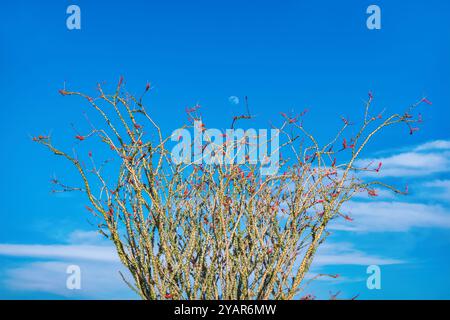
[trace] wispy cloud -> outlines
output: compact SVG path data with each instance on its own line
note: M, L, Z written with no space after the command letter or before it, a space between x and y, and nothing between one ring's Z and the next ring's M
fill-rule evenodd
M102 239L98 233L90 231L77 230L64 237L68 244L52 244L48 245L38 244L0 244L0 255L12 257L19 257L28 258L25 262L14 263L14 267L3 267L4 276L1 281L6 288L18 292L43 292L55 294L68 298L92 298L107 299L136 298L135 294L128 288L119 275L119 271L126 275L127 271L120 262L114 247L108 242ZM66 272L68 265L79 265L81 272L81 280L82 286L81 290L70 290L65 286L68 275ZM30 258L39 260L29 263Z
M362 167L372 162L377 163L381 162L383 165L381 170L376 174L377 177L384 177L425 176L437 173L450 171L450 152L435 153L408 152L404 152L390 157L366 159L357 161L357 165ZM375 175L374 173L366 173L366 175Z
M438 180L434 180L423 183L422 185L424 189L421 189L421 191L419 195L424 198L426 198L438 200L446 202L450 202L450 180L444 180L436 179Z
M114 247L110 246L86 245L45 245L35 244L31 245L25 244L0 244L0 255L5 255L19 257L46 258L55 259L53 258L66 259L76 259L96 261L107 261L114 262L119 260L116 253Z
M450 150L450 141L446 140L435 140L420 145L415 148L414 150L416 151L420 151L439 150Z
M343 242L335 243L331 242L322 244L319 248L313 263L313 267L319 267L335 265L363 265L365 266L373 264L380 265L387 265L405 263L401 260L381 257L376 255L371 255L359 250L355 249L351 243Z
M66 244L52 244L48 245L38 244L10 244L0 243L0 255L20 257L42 258L55 259L72 259L98 261L114 262L119 261L115 248L96 231L75 230L64 237Z
M11 290L17 291L34 292L43 292L55 294L67 298L89 298L112 299L127 299L137 298L135 294L128 288L121 278L118 272L120 270L126 274L126 272L120 263L113 263L86 261L77 261L75 260L70 262L56 261L36 262L23 264L23 265L6 270L3 284ZM71 290L67 288L66 283L68 275L66 272L67 268L70 264L75 264L79 266L81 271L81 286L80 290Z
M342 209L347 212L354 218L354 222L346 222L338 220L330 225L330 229L339 230L369 232L403 232L415 228L435 227L436 228L450 228L450 214L447 209L440 205L429 205L420 203L416 203L377 201L363 202L349 201Z
M80 244L94 244L98 245L102 244L104 245L110 243L104 240L106 239L103 237L96 231L74 230L76 231L71 232L67 238L67 242L71 243Z
M450 197L450 180L436 178L450 173L450 140L434 140L406 150L402 150L389 156L384 157L360 160L357 165L364 166L371 162L376 163L382 162L382 169L377 173L364 173L378 179L386 177L406 177L411 187L411 195L401 199L384 189L378 190L379 197L370 200L363 194L343 206L343 210L354 218L353 222L336 221L330 227L335 230L341 230L371 232L380 232L384 231L397 232L403 232L415 228L450 228L450 210L446 204ZM357 201L364 197L366 201Z
M437 173L450 172L450 141L442 140L437 140L422 144L408 151L405 151L385 157L363 159L356 162L357 165L363 167L372 162L376 164L380 162L383 164L381 170L377 173L364 173L362 174L380 177L402 177L406 176L413 177L421 177Z

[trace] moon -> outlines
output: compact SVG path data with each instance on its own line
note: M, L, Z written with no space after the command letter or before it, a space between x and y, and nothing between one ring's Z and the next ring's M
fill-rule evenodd
M230 103L235 105L239 104L239 98L236 96L230 96L228 99Z

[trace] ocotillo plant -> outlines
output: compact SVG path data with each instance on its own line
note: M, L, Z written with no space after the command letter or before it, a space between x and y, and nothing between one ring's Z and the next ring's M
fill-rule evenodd
M405 112L388 116L372 110L373 95L369 93L359 128L353 137L346 136L349 126L357 126L343 118L343 125L331 141L323 146L308 132L303 124L304 112L296 116L281 114L277 131L282 142L266 154L268 158L283 151L278 170L269 175L262 175L263 161L251 162L248 152L243 161L227 162L223 161L207 164L183 156L183 161L175 161L167 145L185 137L163 136L162 131L152 118L143 103L144 94L151 90L148 84L142 96L136 97L124 92L122 77L113 94L106 94L99 84L97 97L60 89L61 95L82 97L105 121L98 125L90 123L92 130L71 138L83 145L95 138L106 145L111 158L115 159L115 173L105 176L103 168L111 159L96 167L91 151L84 158L90 158L91 165L86 165L81 155L74 156L55 147L50 136L39 136L32 139L46 147L56 155L68 160L81 175L83 187L69 187L56 179L52 180L63 191L79 190L85 192L90 202L87 208L97 219L99 232L112 241L121 261L133 277L133 281L123 280L144 299L295 299L303 288L303 283L317 249L328 235L327 227L332 219L353 219L341 212L341 206L359 192L366 192L371 196L377 196L376 187L386 187L398 193L404 192L378 181L366 181L361 179L360 171L379 172L382 163L358 167L356 161L365 147L381 130L396 124L405 123L411 135L418 129L414 125L422 120L411 113L421 103L431 103L425 98L410 106ZM239 141L218 142L207 137L209 131L201 122L199 106L185 110L190 120L184 128L191 130L197 125L206 137L200 146L201 152L208 148L210 155L235 157L238 149L251 150L248 134ZM242 121L252 121L249 112L232 118L232 128ZM196 143L186 140L186 146L190 148ZM156 139L145 139L153 132Z

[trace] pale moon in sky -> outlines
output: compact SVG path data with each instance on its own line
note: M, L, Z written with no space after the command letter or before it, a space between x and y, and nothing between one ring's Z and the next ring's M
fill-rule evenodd
M235 105L239 104L239 98L236 96L230 96L228 99L231 104L235 104Z

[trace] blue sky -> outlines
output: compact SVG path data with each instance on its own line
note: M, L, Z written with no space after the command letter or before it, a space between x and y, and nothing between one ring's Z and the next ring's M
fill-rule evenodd
M168 133L185 122L184 108L199 103L203 106L203 116L211 127L224 128L242 104L232 105L227 98L248 96L252 111L258 115L253 126L264 128L280 112L310 110L306 124L323 140L330 138L340 124L339 115L358 119L369 89L375 94L375 107L395 112L425 96L433 101L433 106L423 106L423 128L411 137L405 128L391 129L365 151L364 159L384 159L384 178L399 185L409 184L411 194L404 198L382 193L376 200L357 198L346 209L356 218L352 224L336 223L328 243L320 252L312 272L340 273L339 279L316 281L306 291L326 299L328 292L342 291L343 298L358 294L364 299L425 298L450 298L450 255L450 95L450 26L448 1L246 1L96 1L18 1L3 3L0 14L1 162L0 291L0 298L134 298L118 276L119 266L107 243L98 239L84 209L87 200L80 194L52 195L49 180L53 175L76 180L76 172L68 170L66 165L29 140L31 135L51 132L57 144L67 148L73 147L71 122L81 129L86 125L82 113L89 107L77 99L61 97L57 91L65 83L68 88L94 94L97 81L112 86L122 74L128 90L141 93L148 80L155 87L148 99L154 117ZM65 267L70 264L79 264L83 271L83 290L69 292L65 287ZM366 267L373 263L382 266L382 290L366 289ZM367 30L365 9L371 4L381 6L382 30ZM67 30L66 25L66 7L76 3L81 9L81 30Z

